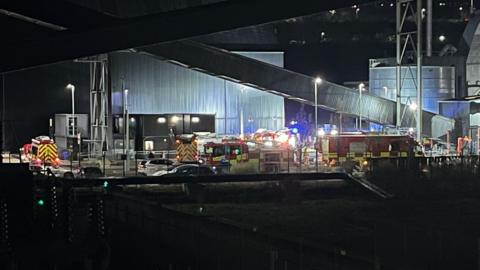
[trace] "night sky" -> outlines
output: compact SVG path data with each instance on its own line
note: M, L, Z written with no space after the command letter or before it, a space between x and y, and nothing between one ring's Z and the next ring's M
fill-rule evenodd
M76 85L75 102L75 109L76 113L89 113L89 78L88 65L79 63L69 62L62 63L20 71L5 74L5 85L6 113L5 118L6 142L7 150L16 151L26 143L30 142L31 138L41 135L48 135L49 131L48 127L50 118L56 113L71 113L71 92L64 87L69 83Z

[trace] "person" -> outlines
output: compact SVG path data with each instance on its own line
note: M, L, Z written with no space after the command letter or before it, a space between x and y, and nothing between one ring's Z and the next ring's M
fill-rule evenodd
M154 159L155 157L152 151L151 150L149 154L148 155L149 160L150 159Z

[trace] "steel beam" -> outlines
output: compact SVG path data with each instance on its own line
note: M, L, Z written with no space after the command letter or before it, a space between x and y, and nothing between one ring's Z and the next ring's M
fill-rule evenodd
M417 20L416 18L417 25L417 43L416 47L417 59L417 103L418 107L416 111L417 112L416 127L417 136L416 137L418 141L422 141L423 116L422 118L423 108L423 74L422 70L423 64L423 54L422 46L423 36L422 25L423 27L422 20L422 0L417 0Z
M138 53L143 53L180 66L239 83L293 100L313 106L314 102L314 78L265 63L224 50L196 42L190 41L179 41L148 47L140 48ZM362 94L362 106L358 107L359 91L324 81L318 87L318 107L348 116L358 116L362 110L362 117L369 121L387 125L394 125L395 102L367 94ZM432 131L430 127L434 116L448 122L452 120L425 111L422 116L426 125L425 134L429 135ZM405 113L403 121L406 126L413 126L415 122L415 113ZM401 104L400 110L406 110L406 105Z
M139 51L169 62L188 68L205 71L205 73L236 82L291 99L296 101L314 106L315 92L314 78L274 66L217 48L192 41L177 41L138 49ZM359 107L359 91L325 81L318 85L318 107L328 110L358 116L362 110L364 120L380 123L392 123L393 111L392 102L366 94L362 95L362 103Z
M426 37L426 55L429 57L433 56L432 55L432 45L433 39L432 35L433 7L432 0L427 0L427 8L426 10L427 14L427 18Z
M88 30L76 31L62 31L57 34L43 39L26 42L22 41L2 43L0 53L0 72L6 72L46 64L104 53L119 50L149 45L164 42L177 40L277 21L316 13L369 2L374 0L340 0L332 1L298 0L293 4L289 1L263 0L232 0L224 2L188 9L133 18L111 21L102 25ZM21 52L21 58L16 52Z
M117 21L116 18L72 3L68 1L60 0L37 0L33 1L29 0L8 0L6 1L2 1L0 8L1 13L5 15L36 24L58 31L71 30L84 30L93 27L108 24Z
M402 107L401 103L403 78L402 79L401 68L404 63L404 58L407 48L410 48L416 55L416 63L417 71L415 85L417 90L416 101L417 109L414 108L416 116L415 122L417 137L418 141L422 138L423 118L423 84L422 71L423 53L422 46L423 48L422 11L422 0L397 0L396 5L396 48L397 52L396 79L396 123L397 129L405 125L401 112ZM408 28L406 21L408 17L413 17L416 29L414 31Z

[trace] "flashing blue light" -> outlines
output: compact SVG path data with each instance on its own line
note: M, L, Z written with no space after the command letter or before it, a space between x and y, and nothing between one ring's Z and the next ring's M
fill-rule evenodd
M293 128L292 131L292 133L297 134L299 132L298 128Z

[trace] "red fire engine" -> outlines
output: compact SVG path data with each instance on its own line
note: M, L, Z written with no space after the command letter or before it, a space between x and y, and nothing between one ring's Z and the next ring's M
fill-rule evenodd
M239 162L248 161L248 146L244 141L240 140L224 140L220 143L209 142L205 144L204 149L205 157L207 164L215 165L225 163L229 163L233 161Z
M409 136L393 135L374 135L356 134L354 135L347 135L329 136L325 137L320 140L321 144L318 149L322 153L323 159L327 161L334 160L341 162L350 159L361 161L367 158L373 158L406 157L415 149L416 144L413 138Z
M60 162L57 151L57 147L53 140L46 136L40 136L35 138L34 138L30 144L25 144L22 149L22 154L23 158L29 162L31 167L53 166L55 168L59 166Z

